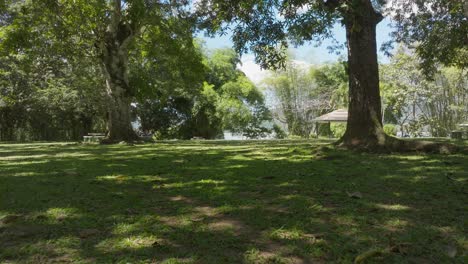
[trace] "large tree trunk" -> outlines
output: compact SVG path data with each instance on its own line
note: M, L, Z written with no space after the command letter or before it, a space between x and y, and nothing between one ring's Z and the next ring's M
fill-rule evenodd
M113 141L127 141L136 139L136 135L131 125L131 104L134 94L129 85L127 73L127 51L125 47L121 47L118 42L110 36L106 40L105 45L105 49L103 53L102 60L106 80L106 84L108 99L108 123L109 139Z
M359 8L348 13L345 18L348 53L349 95L348 119L346 131L341 140L342 144L349 147L362 148L374 148L378 146L385 146L387 137L383 130L382 124L381 101L379 90L379 79L376 40L376 25L381 21L383 17L375 11L369 0L357 0L359 3Z
M436 144L429 142L405 141L386 135L383 130L382 119L382 112L379 85L379 76L377 56L376 33L376 26L384 17L374 9L370 0L353 0L353 6L344 15L346 30L348 53L349 95L348 118L346 132L339 142L343 146L350 148L371 151L428 151L447 152L454 151L455 146L446 144Z
M135 95L129 84L128 77L128 52L127 47L129 43L135 36L137 29L133 26L125 22L122 15L121 4L121 0L113 0L110 23L104 34L103 38L97 43L103 70L105 76L108 99L108 125L109 139L112 141L130 141L137 138L136 134L132 128L131 121L131 102Z

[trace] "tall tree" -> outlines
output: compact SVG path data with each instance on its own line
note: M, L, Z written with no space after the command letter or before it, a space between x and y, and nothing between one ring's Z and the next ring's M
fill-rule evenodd
M271 120L270 113L265 106L265 101L262 93L237 67L239 60L235 51L231 49L221 49L205 52L201 42L197 50L177 50L178 55L183 57L182 61L170 61L163 59L167 56L158 56L158 60L150 61L147 56L141 56L138 63L132 63L132 70L134 77L140 76L139 86L152 86L152 87L140 89L137 109L141 122L143 130L155 132L157 138L174 138L189 139L195 137L200 137L208 139L222 138L225 130L242 134L247 137L254 138L262 137L271 130L266 127ZM155 52L155 47L142 49L147 53ZM200 63L203 61L205 67L200 68L193 66ZM148 81L160 74L165 78L155 78L158 80ZM146 91L151 91L157 93L153 95ZM161 64L166 65L165 69L161 68Z
M333 37L331 29L339 21L346 28L348 59L349 91L348 121L346 131L341 140L343 145L354 148L371 149L405 149L419 147L415 145L406 143L387 136L383 131L382 122L381 100L379 90L379 73L377 60L376 25L384 19L383 15L389 1L383 0L326 0L320 1L294 0L240 0L234 1L212 0L200 0L198 9L204 19L202 25L209 29L210 34L224 30L232 26L235 48L240 53L251 51L256 54L256 60L263 68L272 68L284 66L285 52L290 40L293 44L302 44L306 41L319 41L327 37ZM429 15L435 21L441 30L448 30L455 33L456 37L448 36L455 44L446 46L447 49L455 49L463 46L468 32L467 21L463 14L463 1L434 0L428 1L413 1L405 0L403 5L396 5L390 14L399 14L400 10L406 14L399 17L401 34L400 38L408 41L421 40L420 49L425 51L417 53L428 58L433 55L433 47L437 45L437 41L426 42L420 37L422 32L428 36L432 36L428 29L421 27L424 23L409 23L414 16L423 17ZM434 58L443 62L451 62L454 56L444 57L442 52ZM450 27L444 27L444 21L450 22Z
M273 113L276 119L287 126L289 134L294 136L309 137L314 127L313 119L332 110L345 107L347 100L348 85L346 72L343 63L326 64L319 67L315 66L308 66L295 64L294 61L288 61L285 69L274 72L274 74L265 80L265 85L272 93L274 99Z
M90 0L53 0L49 1L27 1L22 3L21 15L14 22L18 28L22 28L26 38L32 38L37 31L46 28L63 42L68 44L68 52L71 57L80 53L75 50L88 51L87 55L95 58L102 70L106 85L109 138L114 141L135 139L136 135L131 126L131 104L136 94L136 88L129 82L129 50L138 46L134 44L136 39L143 35L145 31L160 27L158 34L166 34L170 38L175 38L182 33L169 30L164 26L180 18L180 23L190 23L188 1L152 0ZM193 27L185 27L183 34L191 36ZM30 31L24 31L25 27L29 27ZM169 43L158 43L164 45Z
M67 42L61 41L48 25L39 21L34 21L33 17L25 15L30 13L27 6L23 5L22 1L8 1L8 7L2 10L1 18L0 39L0 140L77 140L94 128L103 127L102 123L105 111L103 105L104 89L98 89L105 85L95 60L79 50L74 50L77 55L69 56L66 46L79 46L78 40L74 39ZM41 23L42 27L35 27L35 22ZM72 43L77 45L68 45Z
M468 115L468 78L466 70L457 69L453 67L440 67L429 81L424 75L424 71L418 67L419 62L417 57L413 55L413 51L400 48L394 56L389 64L383 65L381 72L382 81L384 90L383 97L387 102L387 120L393 117L393 122L399 124L403 134L417 135L422 132L420 128L423 127L433 136L448 136L452 130L457 129L457 124L464 122Z

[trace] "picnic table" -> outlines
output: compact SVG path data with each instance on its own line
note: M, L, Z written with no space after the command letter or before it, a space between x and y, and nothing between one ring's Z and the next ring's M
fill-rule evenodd
M455 139L459 139L468 138L468 123L463 123L465 124L458 124L459 130L451 131L451 138Z
M90 143L99 142L99 140L103 139L107 136L103 133L88 133L87 136L83 136L83 142L86 143Z

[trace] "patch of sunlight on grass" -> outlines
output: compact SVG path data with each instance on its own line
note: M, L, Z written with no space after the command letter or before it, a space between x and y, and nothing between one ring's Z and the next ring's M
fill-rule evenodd
M118 163L120 164L107 164L106 167L113 168L117 167L121 167L124 168L129 166L126 164Z
M157 239L157 237L153 235L133 235L135 236L119 237L115 237L103 240L96 245L95 248L103 252L110 253L114 251L133 249L133 250L151 247Z
M4 211L0 211L0 219L1 219L6 216L10 214L9 212Z
M299 239L303 236L303 232L299 230L295 229L291 229L279 228L281 229L277 229L270 232L269 236L271 239L284 240L290 240Z
M244 257L244 263L251 264L261 264L266 263L279 264L288 263L282 259L278 256L272 253L268 252L263 252L255 248L253 248L245 252Z
M293 194L289 194L291 195L283 195L279 196L279 200L286 200L284 201L293 200L298 198L302 198L301 197L300 195Z
M18 177L24 177L35 176L39 174L35 172L17 172L19 173L14 173L13 176Z
M189 257L191 258L171 258L163 260L162 260L161 264L182 264L197 263L193 257Z
M242 155L237 155L233 156L224 158L227 160L242 161L248 161L253 160L251 159L253 158Z
M104 180L111 181L115 181L120 183L131 179L131 177L124 175L108 175L106 176L101 176L97 177L97 180Z
M120 240L119 245L122 248L131 248L136 249L146 247L151 247L154 242L155 242L156 238L156 237L152 235L146 236L138 235L140 236L131 236Z
M16 250L11 249L6 251L7 255L9 254L16 255L16 254L23 255L30 255L29 261L21 262L22 263L68 263L72 262L73 257L77 255L80 244L80 240L76 237L66 236L68 237L63 237L53 240L43 240L35 242L32 242L26 246L23 247ZM53 262L51 256L58 256ZM9 262L0 262L3 263L11 263ZM64 261L66 257L68 261ZM59 261L60 258L63 261Z
M222 180L214 180L208 179L205 179L201 180L195 183L206 184L212 184L217 186L219 184L223 184L226 182Z
M223 169L239 169L249 167L246 165L241 164L237 164L235 165L223 166ZM210 167L199 167L202 168L211 170L214 168Z
M347 227L358 226L354 219L353 221L353 216L349 216L346 215L342 216L338 216L334 217L334 221L339 225L343 227Z
M331 210L329 209L324 207L323 205L319 204L314 204L310 206L309 205L309 210L312 210L318 212L325 212Z
M54 155L54 157L65 158L70 158L68 157L77 158L88 157L93 156L93 155L89 153L85 153L69 152L63 152L65 153L61 153Z
M56 239L53 243L59 246L59 249L57 250L65 251L69 251L64 249L69 248L77 248L80 246L81 240L78 238L74 236L64 236L66 237L61 237Z
M403 155L390 155L387 157L389 157L401 160L412 161L420 161L426 159L426 157L424 156L407 155L401 156Z
M112 233L116 235L121 235L130 234L139 230L143 227L152 226L156 223L156 216L143 216L145 217L138 218L138 221L131 223L125 222L121 222L117 224L113 227L113 229ZM118 217L116 219L118 222Z
M411 181L411 182L416 183L418 183L428 179L428 177L426 176L416 176L412 178Z
M405 211L413 209L411 207L399 204L376 204L376 207L387 210L396 211Z
M408 178L408 176L398 175L399 174L395 175L387 175L381 178L387 180L388 180L404 178Z
M193 219L198 217L196 215L192 214L189 214L185 215L180 215L176 217L166 216L162 216L158 217L158 220L164 224L171 227L184 228L190 227L193 223Z
M53 157L49 155L29 155L27 156L12 156L4 157L0 158L0 161L9 161L22 160L26 160L22 162L21 161L15 162L8 162L8 165L35 164L47 163L47 158ZM39 161L31 161L35 159L42 159Z
M132 232L136 230L137 230L138 227L134 224L124 223L118 223L114 228L112 233L117 235L122 234L127 234Z
M400 218L395 218L393 219L392 219L385 221L384 226L387 229L391 231L402 229L408 226L408 221L399 219Z
M74 218L79 217L79 215L76 208L50 208L45 212L45 216L49 217L48 218L60 221L65 219L68 218Z
M283 183L276 185L279 187L292 187L297 185L297 184L290 182L283 182Z

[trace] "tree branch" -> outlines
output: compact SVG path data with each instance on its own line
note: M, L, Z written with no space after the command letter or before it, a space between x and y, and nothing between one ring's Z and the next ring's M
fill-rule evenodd
M342 4L343 0L326 0L325 4L324 2L325 7L327 7L330 11L334 11Z
M116 32L118 29L119 25L121 21L122 16L121 7L121 0L113 0L111 4L110 21L110 22L108 26L108 31L111 32Z

